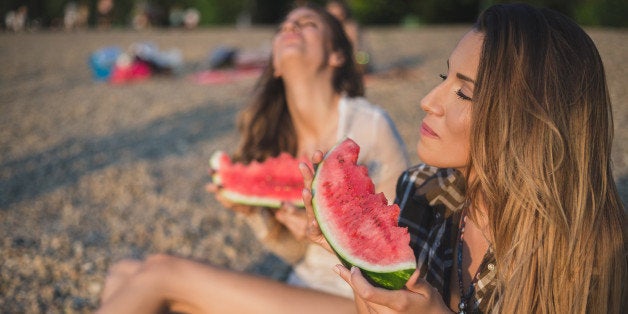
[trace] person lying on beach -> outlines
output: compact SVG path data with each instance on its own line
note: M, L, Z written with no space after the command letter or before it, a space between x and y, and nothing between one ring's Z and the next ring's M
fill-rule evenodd
M420 139L417 146L418 154L424 164L410 168L399 179L396 201L401 209L399 224L408 227L418 268L406 285L406 289L394 291L377 288L369 284L358 269L337 265L335 269L353 288L359 313L466 313L622 313L626 304L626 217L611 171L611 148L613 136L612 110L602 61L592 40L575 22L558 13L521 4L491 6L481 15L472 29L464 35L449 57L442 81L420 103L426 115L420 125ZM312 212L310 192L303 196L309 218L308 235L314 241L326 246ZM302 167L306 187L311 187L312 170ZM315 165L323 159L320 151L311 159Z
M264 159L286 151L295 156L310 156L317 150L328 150L343 137L352 137L361 147L359 162L367 166L378 191L384 192L390 200L394 197L397 175L409 166L405 147L393 123L384 110L370 103L363 97L364 91L362 76L355 63L352 47L339 22L322 8L314 5L308 5L294 9L289 13L274 37L271 61L259 81L256 99L240 114L239 127L242 137L235 159L245 162ZM157 312L164 309L187 312L308 313L323 313L343 308L350 311L354 308L351 288L333 272L333 267L338 261L334 255L305 238L306 218L304 210L287 204L274 213L268 209L238 205L219 198L222 204L231 209L244 214L258 237L270 250L295 265L286 283L223 269L172 256L158 255L149 257L144 261L122 260L111 267L102 293L100 313L120 313ZM215 193L221 188L210 183L207 190ZM279 225L281 232L272 231Z

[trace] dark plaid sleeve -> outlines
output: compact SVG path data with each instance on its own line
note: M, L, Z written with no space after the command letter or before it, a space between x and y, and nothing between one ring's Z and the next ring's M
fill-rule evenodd
M414 252L421 275L444 295L448 294L446 283L448 279L453 260L453 241L455 241L452 215L458 212L464 201L464 180L456 170L450 169L440 169L424 165L417 165L404 172L398 181L396 202L401 210L398 222L400 226L407 227L411 237L410 244Z

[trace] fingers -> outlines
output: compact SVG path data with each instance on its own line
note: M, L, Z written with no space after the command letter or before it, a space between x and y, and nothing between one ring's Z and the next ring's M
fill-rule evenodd
M349 270L347 268L340 264L338 264L334 266L333 270L344 280L349 284L351 285L351 274Z
M366 302L368 307L374 309L391 309L398 312L406 311L411 308L413 303L412 298L415 298L414 303L416 304L417 299L413 296L419 296L404 290L388 290L373 286L361 273L358 267L352 267L350 271L341 265L337 265L334 270L346 281L350 284L358 298ZM425 298L422 296L417 301L424 302ZM418 311L422 313L427 311Z
M324 154L319 150L318 150L316 151L315 151L312 157L312 161L314 165L316 165L320 163L323 159L324 158Z
M415 270L415 271L412 275L408 280L406 284L406 288L410 291L423 295L429 299L437 290L424 279L419 277L419 270Z
M322 152L317 150L312 156L311 160L313 166L311 169L307 163L300 163L299 168L303 177L304 181L305 188L310 189L314 174L318 165L323 159L324 156Z
M351 285L355 293L363 299L370 302L382 305L388 305L395 298L390 295L393 291L378 288L370 284L362 275L360 269L354 266L349 269L341 265L336 265L334 269L345 281Z
M311 189L311 184L313 180L314 173L313 170L305 163L303 162L299 164L299 169L301 173L303 178L304 186L307 189Z
M220 190L220 186L213 183L207 183L205 186L205 190L210 193L216 193Z
M308 237L312 238L313 237L317 237L321 234L320 229L316 220L312 204L312 197L311 193L309 189L304 189L302 192L302 196L305 206L306 217L307 225L307 231Z
M301 240L306 237L307 221L306 215L303 211L298 209L292 204L288 203L284 203L275 214L276 219L289 229L295 237L296 239Z

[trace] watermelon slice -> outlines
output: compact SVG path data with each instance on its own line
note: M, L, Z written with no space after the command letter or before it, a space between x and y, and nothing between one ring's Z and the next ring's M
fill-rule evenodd
M214 171L212 177L213 182L222 186L219 193L223 197L235 203L256 206L279 208L283 202L289 202L299 207L303 207L302 192L304 185L302 176L298 168L298 164L307 160L296 159L287 153L282 153L276 157L269 157L263 162L254 161L248 164L234 163L228 154L222 151L216 151L209 160L210 168Z
M375 189L366 167L356 164L360 148L353 140L346 138L329 151L318 166L312 185L313 207L316 219L325 238L346 267L357 266L372 284L389 289L399 289L403 287L416 268L415 257L409 244L410 238L406 228L398 227L397 221L400 210L396 204L389 205L383 193L375 194Z

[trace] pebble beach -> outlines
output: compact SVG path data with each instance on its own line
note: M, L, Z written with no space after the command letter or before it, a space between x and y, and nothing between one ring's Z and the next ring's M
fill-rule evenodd
M224 84L198 84L190 76L202 68L211 51L222 45L254 50L268 43L274 32L272 28L235 29L226 27L189 30L114 30L43 31L16 33L0 32L0 313L91 313L97 308L108 266L123 258L142 258L155 253L168 253L227 268L283 280L290 267L262 248L241 216L221 207L205 189L209 156L216 150L234 151L239 140L234 119L250 98L255 82L254 76ZM419 122L423 115L418 102L439 80L438 74L446 70L447 57L469 25L452 26L425 26L418 28L366 28L364 33L374 64L381 72L366 78L367 98L387 110L404 140L413 163L419 162L416 152ZM628 67L628 29L592 28L586 29L597 45L605 65L614 114L613 173L625 207L628 202ZM136 42L153 42L163 50L176 49L181 52L185 65L176 73L154 76L144 81L117 85L94 80L87 61L92 52L103 47L115 45L125 48Z

